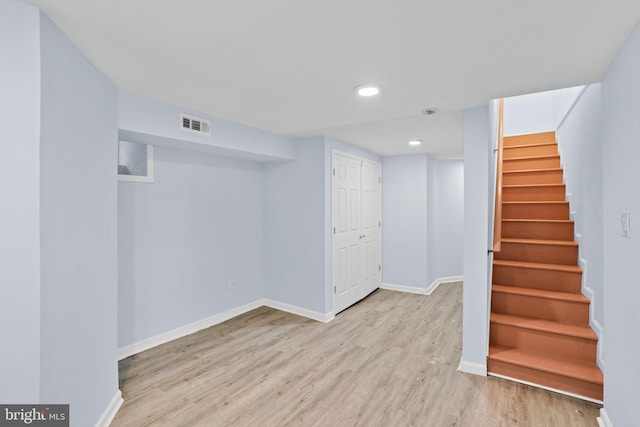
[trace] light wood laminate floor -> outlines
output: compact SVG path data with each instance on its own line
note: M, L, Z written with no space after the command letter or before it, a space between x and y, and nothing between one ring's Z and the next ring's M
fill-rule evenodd
M562 426L597 426L598 405L497 378L469 375L457 371L461 355L462 285L458 283L442 285L430 297L379 289L363 301L338 315L334 321L324 324L265 307L250 312L218 325L130 357L120 362L120 385L125 401L111 426L368 426Z

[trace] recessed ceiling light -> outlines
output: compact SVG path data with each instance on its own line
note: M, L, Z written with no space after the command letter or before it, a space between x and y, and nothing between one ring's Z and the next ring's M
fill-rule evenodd
M441 110L439 108L435 107L428 107L430 108L425 108L421 110L422 114L428 115L432 115L437 113Z
M417 140L412 140L408 141L408 144L411 146L417 146L421 145L423 141L421 140L419 140L415 139Z
M357 86L353 89L358 93L358 95L365 97L369 97L377 95L380 91L380 89L378 86L370 84L362 84Z

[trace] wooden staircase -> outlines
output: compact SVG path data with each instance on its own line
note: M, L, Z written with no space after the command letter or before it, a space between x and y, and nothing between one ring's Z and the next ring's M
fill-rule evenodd
M565 189L555 136L553 132L504 138L502 151L501 202L501 229L497 226L499 242L494 252L488 366L489 373L535 384L599 401L603 400L603 376L596 363L597 337L589 325L589 301L581 292L582 271L578 264L578 245L574 240L574 224L569 215L569 204L565 199Z

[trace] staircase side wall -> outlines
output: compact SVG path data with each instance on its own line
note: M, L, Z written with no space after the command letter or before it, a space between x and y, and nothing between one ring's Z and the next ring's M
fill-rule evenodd
M603 256L602 162L601 141L601 84L593 84L586 89L571 109L558 129L557 134L567 192L567 199L570 203L571 218L575 221L575 238L580 247L579 264L583 269L583 292L591 301L591 326L600 338L598 357L599 364L602 368L604 331L604 289Z

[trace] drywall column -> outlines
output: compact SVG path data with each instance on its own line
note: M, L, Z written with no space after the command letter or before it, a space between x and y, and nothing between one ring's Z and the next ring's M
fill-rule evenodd
M40 220L41 224L41 401L48 403L69 403L73 426L91 426L97 423L106 409L119 400L117 361L117 140L117 90L80 52L47 17L40 15L41 72Z
M0 193L2 197L2 208L0 212L0 307L0 335L3 344L0 359L0 402L7 404L14 403L37 403L39 399L40 355L40 254L39 196L40 188L39 157L40 103L39 12L37 8L14 0L0 2L0 108Z
M488 300L489 286L487 279L488 267L487 244L489 230L488 226L488 177L489 167L488 154L490 150L489 129L489 107L478 107L464 110L464 281L463 304L463 349L460 370L480 375L486 375L486 359L488 347Z
M637 405L640 400L640 389L636 383L640 375L640 342L637 338L640 321L638 275L638 261L640 257L640 193L637 188L640 181L640 80L640 27L637 27L611 65L602 82L602 142L604 281L605 285L604 318L606 327L605 360L604 414L613 426L630 426L638 423ZM623 237L621 231L621 212L631 212L631 237Z

